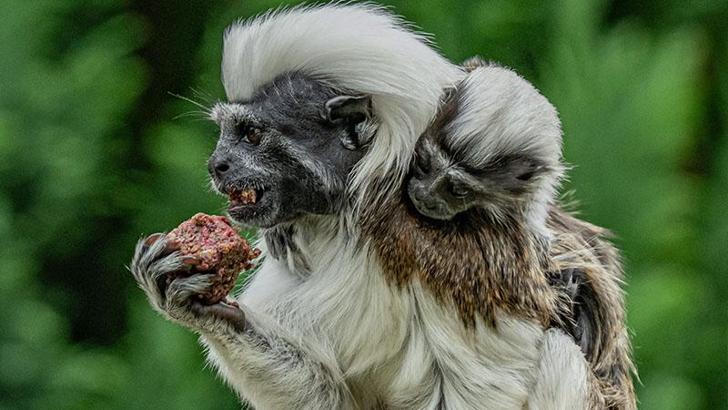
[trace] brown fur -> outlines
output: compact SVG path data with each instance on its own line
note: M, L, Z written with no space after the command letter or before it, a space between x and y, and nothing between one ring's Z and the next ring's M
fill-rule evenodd
M596 310L592 312L597 326L595 339L586 355L594 374L594 408L636 409L631 375L635 370L631 360L629 339L624 322L624 298L620 285L623 275L616 249L605 239L607 231L577 219L556 207L552 208L548 222L555 235L552 246L548 248L531 235L515 219L497 223L478 213L467 213L447 222L429 221L416 213L404 196L390 201L376 212L366 213L363 222L363 233L373 246L388 280L395 286L403 288L413 281L419 281L443 303L455 307L465 326L470 327L478 317L492 325L495 313L500 312L536 321L546 327L550 324L566 328L574 303L561 288L548 285L547 274L575 267L584 272L596 298Z
M594 334L585 353L598 382L600 391L606 404L606 408L615 409L636 409L632 375L637 372L631 358L631 346L625 322L624 294L621 287L624 276L618 251L608 240L610 233L604 229L578 219L558 208L553 207L549 215L548 226L555 235L550 251L550 258L556 265L558 270L579 269L586 278L586 284L593 298L589 312L591 322L595 325ZM568 301L568 305L573 307L574 301Z
M495 312L500 311L534 320L546 326L556 315L558 301L543 272L550 269L545 246L529 234L524 226L517 220L507 220L496 223L486 222L487 217L484 213L468 212L444 223L421 218L404 197L390 201L376 212L367 213L363 221L364 235L371 239L388 279L394 285L403 287L413 280L418 280L444 303L453 303L467 327L473 325L477 316L493 325Z

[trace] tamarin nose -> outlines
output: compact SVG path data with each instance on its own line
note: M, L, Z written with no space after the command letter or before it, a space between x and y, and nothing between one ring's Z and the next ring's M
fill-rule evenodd
M212 174L217 178L221 178L224 174L230 170L230 166L228 161L223 159L215 158L211 158L209 164L209 169Z
M414 191L414 196L417 201L422 201L425 199L425 195L422 189L417 189L415 190Z
M427 201L427 202L424 203L426 209L427 209L430 211L440 211L441 205L440 207L440 203Z
M222 162L215 165L215 171L219 174L223 174L228 171L230 167L229 166L226 162Z

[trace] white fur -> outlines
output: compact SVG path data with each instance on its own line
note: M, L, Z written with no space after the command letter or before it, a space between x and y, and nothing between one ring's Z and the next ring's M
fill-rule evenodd
M257 89L285 72L298 71L324 81L344 92L372 95L374 114L378 124L377 134L366 156L358 165L352 180L351 189L358 200L370 199L397 187L409 168L415 142L435 113L444 87L452 85L464 75L460 68L450 63L430 47L425 37L408 30L403 21L377 6L361 4L300 7L275 12L230 26L225 35L222 67L223 83L229 101L243 101L251 97ZM376 176L386 176L390 186L373 190L368 186Z
M457 317L455 312L445 308L434 300L428 292L416 286L414 295L418 306L418 320L421 325L417 337L425 338L443 376L442 394L447 408L455 409L480 408L521 408L527 399L533 370L538 359L540 340L543 333L539 326L526 321L513 319L501 314L497 323L497 330L486 326L481 322L477 322L477 328L473 333L466 330L459 321L453 319Z
M581 350L573 343L573 339L558 329L549 329L543 339L540 357L534 385L529 395L528 409L539 410L563 410L592 408L593 403L589 402L589 387L588 383L590 370L587 362Z
M447 409L520 409L525 407L545 409L578 408L586 401L586 362L581 352L571 339L561 333L556 337L532 322L499 315L497 330L478 323L475 331L466 330L453 310L442 306L431 294L416 283L400 291L386 283L376 261L369 258L366 248L358 253L337 239L324 234L307 244L306 251L316 256L311 276L304 281L277 261L268 261L249 283L239 300L254 327L272 340L281 338L316 359L317 366L326 369L325 376L334 380L341 398L340 408L371 408L378 404L385 404L394 408L436 408L443 403ZM253 347L243 337L222 343L217 335L203 338L211 350L210 358L230 384L258 409L307 407L289 400L300 396L294 392L309 389L313 372L308 367L283 369L278 377L285 376L286 390L270 386L283 381L256 372L253 378L245 369L275 367L275 361ZM308 232L316 232L320 227L313 223Z
M528 218L531 227L546 234L545 221L549 206L554 200L556 191L563 172L563 166L561 162L562 132L557 112L553 105L528 82L510 69L497 66L484 66L476 69L469 74L459 86L462 94L458 115L449 126L448 135L453 141L452 145L459 148L466 161L476 166L486 164L493 156L505 153L527 153L539 159L552 168L552 172L546 177L541 179L539 188L529 200Z

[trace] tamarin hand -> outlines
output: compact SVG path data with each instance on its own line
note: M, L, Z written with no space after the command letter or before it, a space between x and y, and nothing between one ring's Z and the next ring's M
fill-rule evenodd
M245 315L235 302L223 301L210 305L203 304L199 295L208 294L214 285L213 278L216 274L197 271L198 259L181 255L175 243L167 240L165 234L158 233L139 240L129 269L140 287L145 293L153 308L171 320L199 332L216 332L226 326L241 332L245 326Z

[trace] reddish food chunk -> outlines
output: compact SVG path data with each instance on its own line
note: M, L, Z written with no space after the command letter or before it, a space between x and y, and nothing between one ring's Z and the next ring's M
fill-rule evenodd
M254 267L251 261L260 255L260 250L253 248L232 228L227 219L221 216L213 216L199 213L181 224L167 235L168 243L186 257L191 258L196 271L215 273L213 285L207 294L200 295L201 300L207 304L214 304L224 299L233 288L240 273Z

